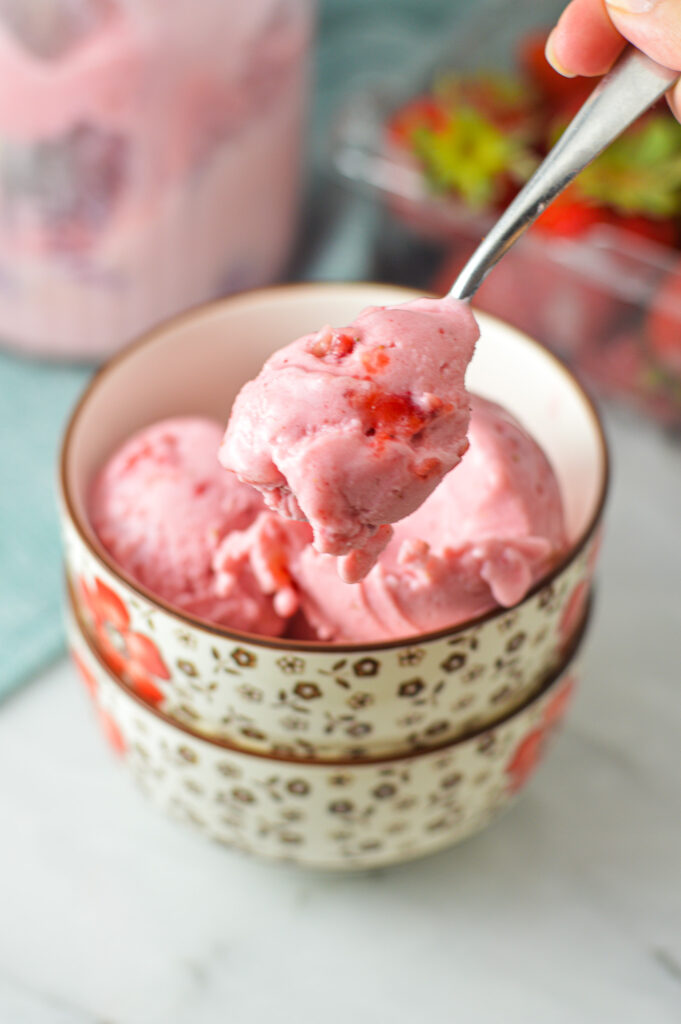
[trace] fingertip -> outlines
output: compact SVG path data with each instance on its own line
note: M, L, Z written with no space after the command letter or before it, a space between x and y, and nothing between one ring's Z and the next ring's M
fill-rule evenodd
M668 104L676 120L681 123L681 82L678 82L667 94L667 98Z
M547 58L554 68L562 74L591 77L605 75L625 45L625 41L610 19L601 0L571 0L562 13L549 38L547 45Z
M570 78L576 77L575 73L565 68L557 56L555 48L555 41L556 29L553 29L548 37L545 48L545 55L548 62L555 71L565 77Z

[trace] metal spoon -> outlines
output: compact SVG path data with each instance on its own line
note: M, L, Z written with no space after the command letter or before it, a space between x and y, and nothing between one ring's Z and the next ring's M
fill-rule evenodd
M550 152L480 244L458 276L449 293L452 297L465 300L472 297L488 273L521 235L583 168L597 156L641 114L662 96L680 76L679 72L661 66L638 50L628 47L607 75L600 81Z

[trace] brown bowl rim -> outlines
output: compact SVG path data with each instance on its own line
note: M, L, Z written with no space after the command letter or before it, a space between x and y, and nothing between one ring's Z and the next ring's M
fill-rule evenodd
M250 646L317 653L336 653L356 654L424 644L459 635L510 612L512 608L497 607L454 626L379 641L358 643L333 643L268 636L230 629L193 615L160 598L130 576L111 558L94 534L91 538L75 510L67 484L67 464L71 438L82 410L102 379L122 361L170 330L175 330L200 316L212 315L225 306L255 299L261 294L269 296L294 291L302 292L325 288L336 289L357 288L368 291L379 288L390 288L411 297L427 294L408 287L381 282L298 282L249 290L196 306L156 325L128 344L108 360L93 374L69 416L60 448L58 467L58 480L61 497L71 523L83 544L111 575L140 598L181 623L215 637ZM552 582L575 561L591 539L601 520L610 482L610 458L603 424L596 405L576 376L558 356L535 339L498 318L485 313L485 318L503 324L548 356L581 396L592 418L603 462L603 474L595 509L582 535L553 568L538 580L514 608L521 607Z
M589 592L587 603L580 624L559 664L542 684L540 689L529 697L520 705L491 724L440 744L378 757L325 759L299 757L295 755L277 754L245 749L234 743L220 737L207 736L148 703L106 664L89 635L76 608L71 587L67 581L66 586L67 613L73 618L78 634L101 669L115 685L144 710L169 725L194 739L236 754L268 761L322 767L358 767L404 761L428 754L440 754L460 745L474 741L499 728L523 713L546 695L574 663L587 633L593 610L593 591Z

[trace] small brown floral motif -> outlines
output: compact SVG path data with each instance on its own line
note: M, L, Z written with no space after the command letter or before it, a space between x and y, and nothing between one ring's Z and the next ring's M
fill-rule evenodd
M305 669L305 660L296 656L282 656L277 660L276 664L283 673L288 674L301 674Z
M227 761L221 761L216 766L218 771L226 777L230 777L237 778L241 776L241 769Z
M191 632L179 629L175 633L178 642L191 649L195 649L197 645L196 637Z
M258 703L262 701L264 697L264 693L261 689L246 683L244 683L237 687L237 691L243 699L251 702Z
M304 700L313 700L322 696L322 692L320 688L316 683L301 681L294 686L293 691L295 695Z
M306 780L302 779L292 779L285 785L288 792L296 796L305 796L310 792L310 787Z
M402 667L409 667L418 665L423 659L426 653L424 649L420 648L410 648L398 654L398 664Z
M401 683L398 690L398 697L410 698L418 696L425 688L425 683L420 678L415 678Z
M456 672L464 666L466 662L466 654L459 652L453 652L448 657L441 665L442 670L448 673Z
M345 800L337 800L328 805L329 812L335 814L350 814L354 809L354 805L351 801Z
M257 658L255 654L242 648L235 648L230 655L234 662L242 668L252 668L256 666L257 662Z
M252 726L247 726L240 729L240 734L249 739L256 741L264 741L268 738L266 734Z
M346 729L346 734L354 738L359 738L369 734L372 730L371 724L367 723L356 722L349 725Z
M506 652L514 652L518 650L526 640L526 634L521 631L508 640L506 644Z
M432 724L425 729L424 734L430 738L432 738L441 735L449 730L450 726L448 721L439 721Z
M479 679L485 673L485 667L481 664L476 664L467 669L461 680L465 683L472 683Z
M440 831L446 829L448 826L448 820L445 818L441 818L434 821L427 823L425 827L428 832Z
M538 608L542 610L548 608L551 604L555 595L554 589L553 585L549 585L540 592L538 600Z
M182 746L178 748L177 752L180 758L187 763L194 764L198 762L198 756L194 750L187 746Z
M373 796L378 799L387 799L393 796L397 790L393 784L389 783L382 783L373 790Z
M380 840L374 839L370 840L363 840L359 845L359 849L363 852L369 852L376 851L382 848L382 844Z
M341 787L350 784L352 781L352 776L347 774L335 774L337 775L330 776L327 781L329 786Z
M532 645L537 646L541 645L546 639L548 635L548 628L544 627L538 631L536 635L532 638Z
M424 715L422 712L414 712L405 716L397 721L397 723L400 727L407 728L411 728L416 725L417 725L423 721Z
M284 808L281 812L281 818L288 822L295 822L304 820L304 813L295 808Z
M223 657L217 647L211 646L210 651L215 663L215 669L218 669L230 675L240 676L240 672L227 663L227 656Z
M305 719L294 715L290 715L281 720L281 726L288 731L295 732L295 731L300 732L308 730L309 726L309 722Z
M232 789L232 797L241 803L247 804L254 803L256 799L253 793L248 789L241 787L236 787Z
M369 657L365 657L353 663L353 670L356 676L363 677L373 677L379 672L380 664L376 659Z
M510 686L506 685L494 692L489 699L491 704L497 704L507 699L512 695L513 691Z
M405 811L409 810L415 806L417 802L416 797L404 797L395 805L398 810Z
M195 665L190 661L182 659L178 659L176 663L178 668L187 676L191 678L196 678L199 674Z
M303 837L298 834L286 831L281 831L278 836L279 842L289 845L301 845L304 841Z
M449 789L459 785L463 777L461 773L457 772L445 776L441 781L440 784L443 789Z
M374 703L375 698L372 694L360 692L356 692L347 701L348 706L355 710L367 707Z
M493 733L487 733L481 737L477 745L477 750L481 753L488 753L494 749L496 742L495 737Z
M500 632L506 632L512 629L517 621L518 613L515 611L510 613L499 621L498 627Z
M196 720L200 719L200 715L195 709L190 706L186 704L183 704L178 707L178 713L183 716L191 720Z

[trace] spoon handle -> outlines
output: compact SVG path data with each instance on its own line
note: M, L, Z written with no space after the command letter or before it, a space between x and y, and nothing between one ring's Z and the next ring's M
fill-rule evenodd
M679 76L679 72L661 66L633 47L628 47L607 75L600 81L536 171L489 232L465 265L451 288L450 295L458 299L469 299L476 291L488 273L519 237L586 165L599 154L639 116L665 93Z

